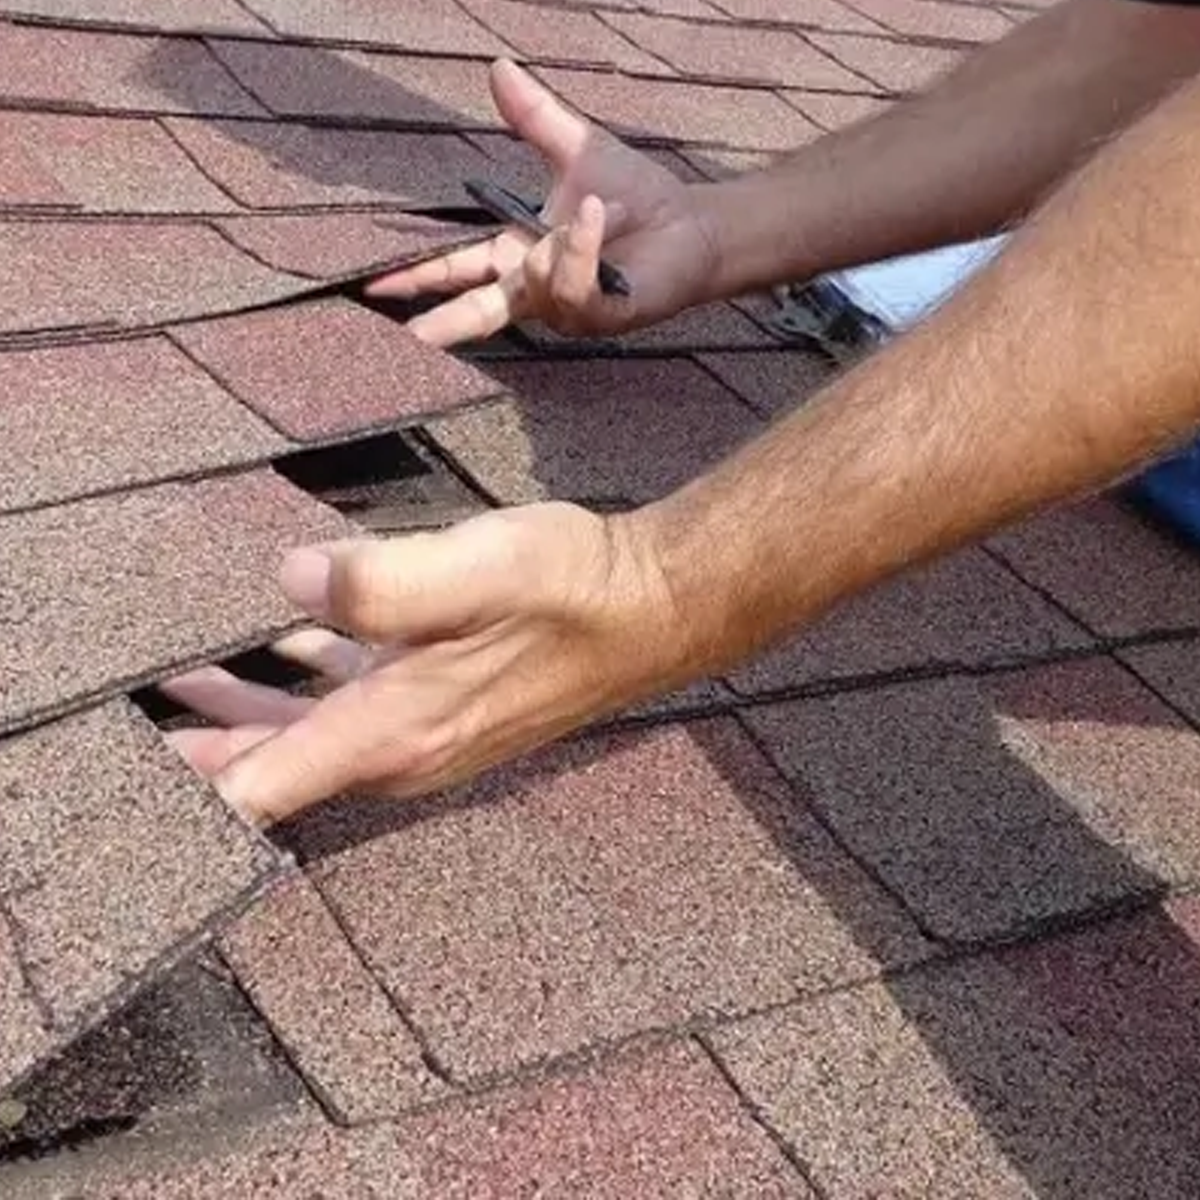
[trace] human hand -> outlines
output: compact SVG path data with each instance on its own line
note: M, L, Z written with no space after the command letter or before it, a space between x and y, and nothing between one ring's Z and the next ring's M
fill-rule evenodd
M320 698L301 697L244 681L219 668L204 668L162 685L169 696L217 724L170 735L177 748L231 803L257 824L270 824L341 792L352 790L408 798L459 783L671 683L680 663L678 641L685 626L673 618L671 598L635 517L602 517L566 503L549 503L485 514L448 530L387 540L359 540L295 552L285 563L281 581L290 599L313 618L350 636L314 628L281 640L277 652L319 672L333 688Z
M564 335L603 335L652 324L703 300L719 269L717 245L701 201L704 187L685 184L656 162L569 111L530 75L509 61L496 63L490 79L497 108L510 127L546 159L555 181L542 213L554 232L540 241L511 228L488 241L400 271L372 283L367 293L382 297L410 298L429 293L455 297L410 321L409 329L424 341L443 347L483 338L518 320L539 319ZM596 274L602 246L605 256L623 271L633 290L630 298L604 296L597 287Z

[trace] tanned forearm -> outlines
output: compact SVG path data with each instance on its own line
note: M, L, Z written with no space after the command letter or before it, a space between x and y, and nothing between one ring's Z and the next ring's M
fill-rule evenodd
M1104 486L1186 435L1200 419L1200 86L1193 81L1090 160L1013 239L1006 251L925 324L871 358L717 469L671 497L628 518L638 541L651 547L689 636L682 666L688 676L725 668L861 590L1062 498Z
M708 298L725 297L846 267L987 235L1015 224L1092 151L1200 68L1200 9L1121 0L1067 0L1058 8L1029 22L998 43L975 54L923 95L898 102L879 116L805 146L767 170L704 189L702 200L720 262Z

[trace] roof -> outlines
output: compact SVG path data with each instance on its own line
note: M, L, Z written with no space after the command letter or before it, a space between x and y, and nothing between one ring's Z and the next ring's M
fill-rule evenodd
M402 329L403 310L361 300L362 279L482 233L464 220L464 175L541 188L538 164L498 129L484 79L493 55L520 57L571 103L636 140L686 178L720 177L882 106L1030 15L1033 7L926 0L460 0L0 0L0 440L7 450L0 509L0 1189L6 1197L606 1195L1192 1197L1197 1169L1200 825L1200 565L1188 551L1105 496L1042 518L861 598L757 663L625 715L449 794L406 805L339 800L266 837L245 827L162 741L173 714L149 686L193 664L231 660L263 677L282 668L260 649L293 623L269 567L288 546L349 531L437 526L487 506L557 495L613 509L658 496L717 460L831 377L831 361L773 336L761 297L710 307L616 342L568 342L529 326L450 356L421 346Z

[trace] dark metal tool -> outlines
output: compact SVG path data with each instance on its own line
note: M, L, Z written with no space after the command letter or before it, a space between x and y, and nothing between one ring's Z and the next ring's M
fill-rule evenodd
M534 208L518 196L504 188L488 181L471 179L464 182L465 191L483 208L499 220L512 224L533 236L541 238L553 231ZM632 290L622 271L602 259L598 266L597 280L602 294L629 297Z

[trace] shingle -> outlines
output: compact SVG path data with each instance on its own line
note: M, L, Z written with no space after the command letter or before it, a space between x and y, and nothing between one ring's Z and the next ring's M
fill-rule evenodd
M983 678L930 681L751 711L746 717L762 743L837 830L844 842L941 935L960 942L1017 935L1042 922L1195 878L1200 867L1200 817L1193 799L1200 762L1200 738L1120 667L1104 659Z
M481 153L454 135L307 127L284 123L170 121L170 129L212 179L249 208L277 208L417 202L426 204L466 202L461 180L487 171L487 160Z
M585 1070L519 1086L480 1099L453 1104L398 1122L345 1132L307 1118L283 1120L216 1145L206 1141L168 1158L141 1153L135 1141L119 1155L35 1165L14 1176L5 1193L12 1200L46 1200L46 1181L52 1178L75 1191L82 1186L89 1200L209 1200L236 1195L241 1200L300 1196L336 1200L394 1200L411 1197L463 1200L535 1196L619 1200L719 1195L734 1200L812 1200L812 1193L765 1133L740 1106L736 1096L709 1061L692 1048L669 1046L627 1052Z
M852 0L858 9L884 26L902 35L970 42L990 42L1002 37L1012 30L1013 24L995 8L959 3L946 3L941 0Z
M880 27L838 0L717 0L723 10L744 21L759 21L851 32L876 32Z
M252 42L218 41L211 43L216 54L232 73L277 115L353 119L374 122L390 122L425 128L494 128L500 125L488 82L488 64L474 61L334 51L308 46L283 46Z
M8 918L0 902L0 1015L0 1089L24 1073L49 1052L53 1043L26 978ZM1 822L4 809L0 809Z
M67 327L105 325L139 327L266 303L300 291L304 287L296 279L261 266L207 226L199 224L16 222L0 222L0 258L6 266L0 281L0 334Z
M718 302L692 308L642 329L601 340L600 344L610 351L637 350L671 351L680 352L778 346L778 340L731 304ZM543 323L531 321L519 324L520 331L538 346L568 351L579 344L578 339L562 335Z
M73 208L76 202L28 145L21 133L26 117L22 115L0 114L0 151L4 164L4 171L0 181L0 207Z
M739 670L733 678L738 689L750 693L786 688L821 680L862 676L931 667L999 665L1086 647L1092 637L979 549L970 548L923 570L910 572L845 604L785 644Z
M508 47L451 0L423 0L418 4L398 4L393 0L246 0L247 6L283 34L309 38L382 44L397 49L448 54L493 56L507 53Z
M236 0L5 0L2 9L5 14L18 14L111 25L125 25L149 30L239 33L264 36L268 28L255 18Z
M822 355L803 349L756 353L704 354L698 360L763 415L772 418L780 417L799 408L807 399L833 378L834 369Z
M361 817L372 838L355 831L356 812L332 813L299 834L306 854L321 856L319 881L355 942L455 1076L480 1076L706 1013L741 1011L865 975L924 953L923 945L900 914L845 858L730 722L717 721L635 735L598 736L562 745L529 762L494 773L463 793L413 808L381 834L372 807Z
M12 187L9 175L10 154L20 154L19 162L33 158L64 199L87 210L103 212L149 213L221 212L234 207L230 199L209 182L153 120L146 118L112 118L15 112L0 114L0 142L6 162L4 191Z
M519 0L463 0L464 7L489 28L526 56L568 64L607 66L635 72L669 73L669 69L598 19L594 14L583 10L546 5L532 5Z
M636 43L667 61L681 72L705 79L846 90L862 90L864 81L788 30L755 28L725 24L700 25L692 21L613 12L607 19Z
M405 260L415 261L480 236L478 231L421 217L402 214L343 213L339 214L318 213L299 215L257 216L221 220L220 228L242 249L282 271L318 279L333 280L366 273L375 268Z
M754 149L790 149L812 139L816 130L801 114L770 93L741 88L724 88L682 81L631 79L620 76L540 67L536 73L551 88L588 115L623 134L658 140L710 143Z
M152 725L125 702L117 702L0 742L0 880L28 977L52 1023L51 1035L59 1044L165 965L175 952L230 907L240 905L283 865L276 851L244 825L163 741Z
M880 114L895 102L881 97L797 91L785 91L784 95L787 100L822 128L832 131L854 124Z
M198 114L246 116L261 115L263 110L236 84L200 42L184 39L149 38L103 33L5 25L0 32L0 97L9 102L147 112L189 112Z
M394 322L346 299L333 299L304 305L265 310L257 314L180 326L171 335L228 388L288 436L303 442L383 426L392 426L500 395L504 388L480 370L422 342Z
M318 893L307 880L298 876L278 889L226 931L219 946L258 1009L322 1099L336 1110L340 1119L354 1123L389 1116L446 1094L450 1089L423 1065L421 1046L344 936Z
M0 442L6 449L6 468L0 480L0 510L66 500L92 493L264 459L287 449L287 444L162 337L0 353Z
M1132 647L1119 651L1116 656L1128 665L1154 690L1195 724L1200 725L1200 646L1193 640Z
M848 34L815 32L808 35L811 41L843 64L890 91L904 93L923 90L947 73L963 59L964 52L947 48Z
M642 502L668 493L718 461L759 430L759 421L734 396L696 366L687 362L607 360L491 363L488 370L516 393L520 399L430 423L431 432L468 472L495 496L511 504L550 497L613 502Z
M990 545L1018 570L1022 577L1043 590L1099 634L1116 637L1200 626L1200 561L1193 552L1105 498L1066 507L1016 527L992 539Z
M268 471L185 484L172 484L0 518L0 549L7 568L0 592L0 623L13 629L0 670L0 729L63 709L186 661L214 657L291 625L296 618L277 589L274 569L289 545L346 535L346 523Z
M703 149L682 149L675 151L703 176L711 180L720 180L769 167L775 163L779 156L778 152L767 153L751 151L741 151L707 148Z

